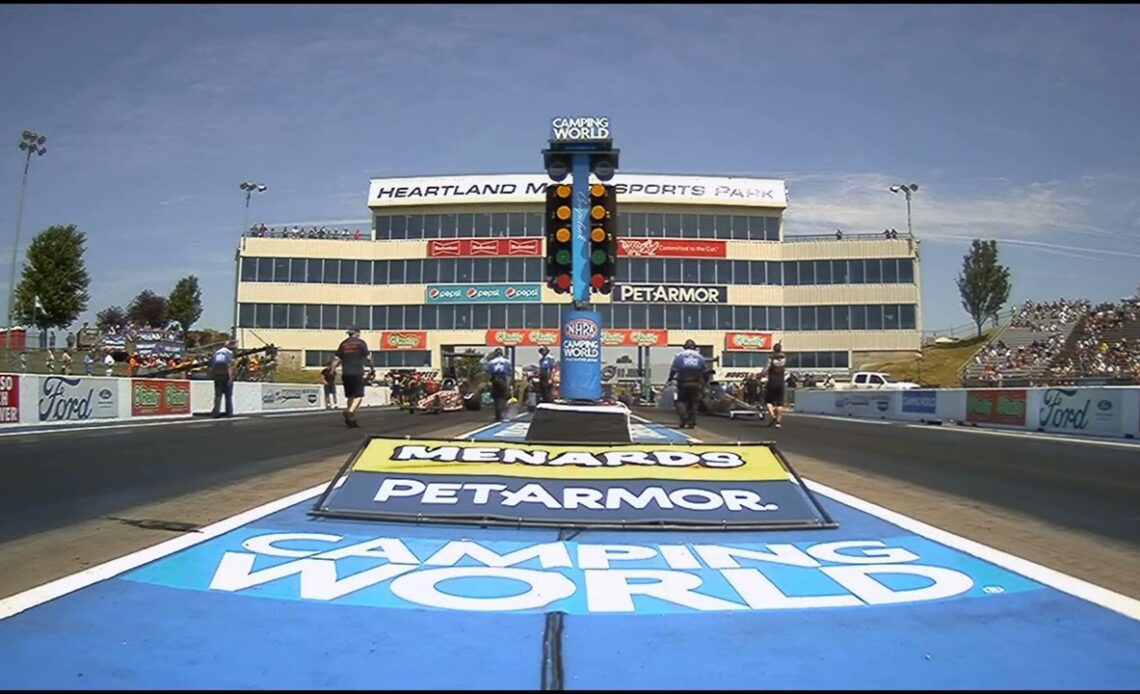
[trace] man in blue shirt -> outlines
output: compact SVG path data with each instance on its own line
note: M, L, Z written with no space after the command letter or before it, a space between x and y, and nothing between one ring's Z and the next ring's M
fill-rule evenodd
M707 360L699 352L694 341L690 339L685 342L684 347L674 358L668 380L677 382L676 404L681 418L680 428L695 428L697 407L702 398L708 370Z
M538 364L539 370L539 402L549 403L553 402L551 382L555 361L549 354L549 347L543 346L539 350L541 357Z
M214 384L215 399L211 416L215 418L223 416L220 412L221 399L225 398L225 417L233 417L233 401L234 355L231 348L233 344L232 340L228 340L214 352L211 362L211 373Z
M485 366L486 372L490 379L492 396L495 412L495 421L503 421L505 408L510 395L510 389L509 380L513 370L510 361L503 357L502 350L497 347L491 354Z

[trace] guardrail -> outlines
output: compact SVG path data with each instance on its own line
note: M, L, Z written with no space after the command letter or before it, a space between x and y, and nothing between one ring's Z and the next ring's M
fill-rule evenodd
M17 426L112 422L144 419L189 417L211 413L214 403L214 386L212 381L173 379L40 375L0 373L0 429ZM294 384L263 382L234 382L233 387L233 411L234 415L325 409L325 398L322 385L316 384ZM388 386L366 388L363 407L387 406L391 403Z
M1140 386L1102 386L1077 388L917 389L907 390L800 390L797 394L796 411L801 413L839 415L860 418L945 423L1117 438L1135 438L1140 435Z

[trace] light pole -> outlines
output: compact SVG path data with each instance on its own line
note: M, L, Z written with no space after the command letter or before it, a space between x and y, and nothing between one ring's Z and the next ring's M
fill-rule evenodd
M238 333L238 296L240 265L240 251L243 237L248 228L248 220L251 197L254 192L261 193L267 191L267 186L261 183L246 181L240 184L239 188L245 192L245 201L242 230L239 239L239 246L235 251L235 273L234 306L232 329L232 336L236 341Z
M19 149L25 153L25 162L22 181L18 199L16 223L11 265L7 316L6 355L6 362L10 361L14 306L14 290L22 217L30 160L33 153L42 157L47 151L45 145L46 137L33 131L26 130L22 132Z
M897 194L901 192L905 194L907 206L908 222L908 235L913 237L913 233L911 221L911 199L912 193L918 190L918 184L913 183L907 184L891 185L890 192Z

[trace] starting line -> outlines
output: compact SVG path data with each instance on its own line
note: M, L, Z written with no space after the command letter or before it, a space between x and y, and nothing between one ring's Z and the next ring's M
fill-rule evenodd
M581 530L571 534L538 528L481 528L316 518L308 512L325 485L0 602L0 678L10 688L539 688L550 651L546 616L561 611L559 647L566 688L838 688L1133 689L1140 686L1140 602L958 537L809 481L839 528L754 532ZM502 440L495 426L468 436Z

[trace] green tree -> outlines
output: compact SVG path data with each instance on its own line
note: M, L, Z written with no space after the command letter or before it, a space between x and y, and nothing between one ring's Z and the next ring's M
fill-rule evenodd
M162 328L165 324L168 313L167 301L165 297L156 294L149 289L145 289L134 298L127 309L126 315L128 320L144 327Z
M84 258L86 236L74 225L49 227L35 236L26 252L26 261L19 283L16 288L14 312L16 320L27 323L33 322L41 328L62 328L71 324L88 307L90 277L86 270ZM40 299L43 308L35 308L35 297Z
M96 327L105 332L109 332L119 326L125 325L126 321L126 313L120 306L115 305L106 308L100 311L96 315Z
M179 280L170 294L167 303L167 314L170 319L178 321L184 331L188 331L193 323L198 321L202 313L202 297L197 277L190 275Z
M1010 273L1009 268L998 263L998 252L995 240L974 239L970 250L964 257L962 271L956 280L963 307L977 325L979 339L982 335L982 327L986 319L998 314L1008 299L1010 292Z

